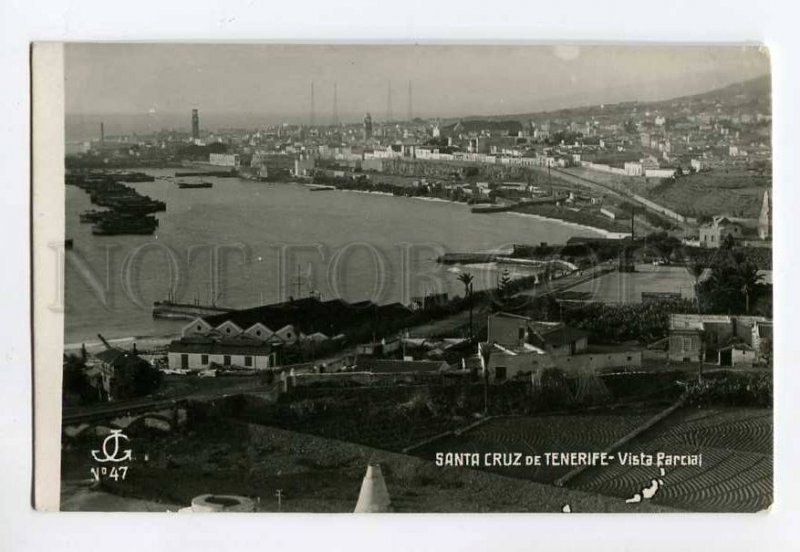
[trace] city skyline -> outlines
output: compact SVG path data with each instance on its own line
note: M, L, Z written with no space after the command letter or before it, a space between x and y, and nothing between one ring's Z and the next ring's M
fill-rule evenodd
M65 48L66 112L69 117L92 118L97 116L144 117L154 125L161 119L168 128L192 108L199 108L206 120L224 126L224 119L258 119L257 124L309 123L311 107L311 88L314 83L314 114L316 125L330 124L336 114L341 122L357 122L368 111L380 122L391 108L387 96L387 82L393 82L390 97L403 106L407 101L407 83L413 83L414 116L447 118L531 113L579 106L628 101L656 101L705 91L769 73L768 55L757 46L494 45L490 46L408 45L114 44L70 44ZM405 119L401 109L396 118Z

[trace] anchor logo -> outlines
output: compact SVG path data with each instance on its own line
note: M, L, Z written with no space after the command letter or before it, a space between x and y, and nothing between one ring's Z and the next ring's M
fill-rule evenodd
M111 430L110 434L105 438L102 444L102 453L106 456L100 457L100 450L92 450L91 453L94 460L101 463L110 462L123 462L132 458L132 449L127 449L120 451L120 438L129 441L128 437L120 429ZM109 442L113 440L113 450L109 452ZM117 456L122 451L122 457Z

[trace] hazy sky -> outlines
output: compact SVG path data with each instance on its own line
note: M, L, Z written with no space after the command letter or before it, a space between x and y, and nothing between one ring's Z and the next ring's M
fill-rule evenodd
M559 46L545 45L459 46L451 45L419 46L211 44L69 44L65 53L67 115L159 115L185 113L195 106L203 114L257 114L253 125L285 121L307 122L309 118L311 81L315 83L315 119L318 124L331 122L334 81L338 86L338 112L343 121L371 112L376 120L386 119L388 83L392 83L392 113L396 119L408 116L408 81L413 83L413 115L425 117L521 113L581 105L637 100L653 100L700 92L770 72L767 55L756 48L736 46Z

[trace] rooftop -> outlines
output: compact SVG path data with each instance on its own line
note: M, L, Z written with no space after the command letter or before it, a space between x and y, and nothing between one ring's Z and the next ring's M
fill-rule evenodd
M297 299L277 304L261 306L205 317L205 321L215 327L226 321L231 321L241 328L248 328L259 322L274 331L278 330L288 325L293 325L297 331L309 334L320 332L326 335L334 335L354 326L382 319L396 319L410 316L411 312L404 306L398 303L379 306L369 301L350 303L337 299L326 301L322 301L314 297Z
M588 337L588 333L581 330L564 325L557 326L538 334L543 344L555 347L560 347L580 340ZM533 336L531 340L535 342L538 341L537 336Z
M169 346L168 352L173 353L237 355L248 355L252 356L269 355L272 351L272 347L268 344L259 341L246 339L216 340L204 338L194 338L190 337L172 341Z
M761 316L741 315L688 314L687 314L671 314L669 326L670 330L703 330L706 324L730 324L736 321L747 324L772 324L767 318Z

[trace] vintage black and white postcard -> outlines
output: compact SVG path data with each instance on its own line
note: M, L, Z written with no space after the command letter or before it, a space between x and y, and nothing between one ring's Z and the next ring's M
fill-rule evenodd
M43 510L187 512L760 512L773 502L772 129L770 59L761 45L549 44L455 45L192 43L42 43L33 45L33 223L36 507Z

